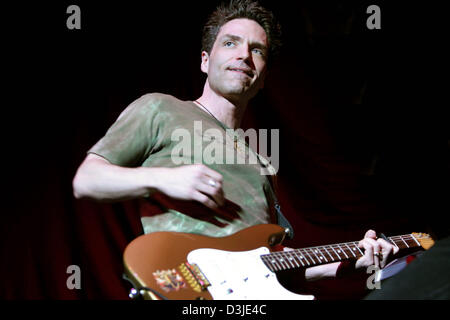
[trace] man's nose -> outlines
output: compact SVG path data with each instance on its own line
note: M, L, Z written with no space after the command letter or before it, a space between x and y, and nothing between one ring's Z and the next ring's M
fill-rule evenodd
M248 65L252 65L252 57L251 50L250 46L245 44L245 45L240 46L238 53L238 59L243 61L247 63Z

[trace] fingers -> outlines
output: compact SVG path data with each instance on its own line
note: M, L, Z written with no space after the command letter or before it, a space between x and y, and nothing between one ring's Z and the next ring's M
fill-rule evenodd
M222 175L219 173L215 171L204 165L197 165L198 169L203 177L206 177L211 179L216 182L222 183L223 179Z
M365 252L363 257L358 260L356 266L362 266L367 267L371 265L374 265L379 268L380 266L380 252L381 248L380 244L376 240L376 232L373 230L368 230L365 234L364 239L359 242L359 247L363 247Z
M365 234L364 239L361 241L365 250L365 254L367 262L370 265L374 264L375 266L379 267L380 265L380 246L376 241L377 238L376 233L374 230L368 230Z
M381 252L380 261L380 267L383 268L384 268L387 262L387 260L393 249L392 245L387 242L383 239L378 239L377 241L379 244L381 248L380 254Z
M193 194L192 198L197 201L201 203L211 209L213 209L213 210L218 208L218 204L209 197L206 195L200 192L197 192Z
M383 239L379 239L376 241L380 244L382 256L381 255L380 267L383 268L386 266L388 260L392 255L397 253L399 250L399 248L386 241Z
M215 209L219 206L223 206L225 204L225 200L223 191L222 186L223 178L221 174L215 171L204 165L196 165L199 174L199 178L196 185L196 190L202 194L206 196L206 198L198 194L196 196L196 200L200 202L213 209Z
M220 206L223 206L225 203L224 192L223 194L222 184L219 182L210 183L214 181L215 180L208 180L208 182L206 183L202 181L197 186L197 190L210 197Z
M371 238L365 237L367 238L365 238L359 242L359 246L364 248L364 254L363 258L359 259L362 261L358 261L361 266L365 266L366 267L371 265L375 265L377 267L381 266L380 265L379 253L380 251L380 246L377 241Z
M399 249L383 239L377 239L375 231L371 230L366 232L364 239L360 241L359 246L364 248L365 252L364 257L359 260L361 260L360 265L368 266L373 264L377 267L381 268L385 267L390 256L394 253L398 252Z
M394 245L388 242L387 242L392 248L392 254L394 255L398 253L400 249L399 248L397 245Z
M376 239L377 237L376 232L373 230L369 230L365 233L364 238L369 238Z

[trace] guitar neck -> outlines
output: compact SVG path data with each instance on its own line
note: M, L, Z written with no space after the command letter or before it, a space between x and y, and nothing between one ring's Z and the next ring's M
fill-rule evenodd
M358 246L358 242L348 242L344 243L305 248L288 251L284 251L274 252L269 254L261 255L261 258L267 267L274 272L284 270L306 267L310 267L328 263L337 262L345 260L358 259L364 255L364 252ZM394 246L396 246L400 249L405 249L410 248L421 247L420 244L412 234L406 234L408 235L394 236L388 238Z

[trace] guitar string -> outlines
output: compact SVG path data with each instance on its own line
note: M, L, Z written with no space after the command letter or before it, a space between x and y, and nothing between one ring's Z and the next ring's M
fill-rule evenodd
M335 248L339 248L342 250L347 249L343 248L342 247L342 246L347 245L354 245L358 242L352 241L354 242L346 242L333 244L327 245L316 246L304 248L294 249L294 251L296 250L315 249L322 249L326 250L325 246L326 247ZM400 244L401 238L405 239L406 240L413 240L414 238L410 235L403 235L399 236L395 236L389 237L391 240L395 240L392 238L400 238L400 239L396 241L399 241ZM276 252L271 253L271 254L275 254L279 252L280 251ZM284 251L287 252L291 252L289 251Z
M354 255L355 252L360 256L364 255L363 254L360 249L357 245L357 242L347 242L343 243L321 246L311 247L305 248L295 249L291 251L280 251L267 254L260 256L270 256L275 257L280 256L286 258L286 255L290 255L300 253L304 258L306 253L314 263L314 258L305 250L310 250L317 258L318 263L323 261L316 255L315 251L324 257L324 252L332 256L327 248L335 249L334 248L341 250L345 255L345 251L350 252ZM415 238L410 234L407 235L395 236L390 237L390 239L396 241L392 238L398 238L399 243L404 247L408 247L408 244L403 245L403 240L412 240ZM360 252L355 251L350 249L350 247L347 249L342 247L341 245L351 245L356 247ZM335 252L335 254L338 258L343 259L340 255ZM304 251L304 253L301 252Z

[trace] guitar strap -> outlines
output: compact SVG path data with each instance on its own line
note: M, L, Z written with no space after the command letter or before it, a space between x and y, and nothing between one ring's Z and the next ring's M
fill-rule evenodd
M269 189L273 202L277 218L277 224L288 231L286 235L288 239L294 239L294 231L292 226L282 212L276 194L274 190L276 183L276 171L271 175L266 175L269 183ZM258 154L257 154L257 159L261 167L267 168L271 164L265 158Z
M291 225L287 219L283 214L281 211L281 208L277 201L276 201L274 205L277 214L278 224L282 227L288 230L287 236L289 240L294 238L294 233L292 225Z
M275 211L277 216L277 224L284 228L284 229L288 230L287 235L288 239L293 239L294 237L294 231L292 226L287 219L283 214L274 190L273 188L273 184L275 184L275 176L270 176L269 181L269 187L270 191L274 204Z

